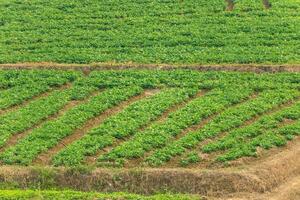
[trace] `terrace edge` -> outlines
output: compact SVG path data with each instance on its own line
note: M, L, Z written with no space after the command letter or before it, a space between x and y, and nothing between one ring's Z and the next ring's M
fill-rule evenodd
M160 168L162 169L148 168L116 169L79 167L77 168L52 167L32 166L27 167L15 166L0 166L0 176L1 186L17 186L23 189L33 188L36 189L51 189L55 188L85 191L110 192L122 191L126 192L142 194L153 194L159 192L170 192L198 194L208 196L219 196L230 195L238 193L263 193L268 192L285 183L289 178L300 175L300 146L298 137L297 141L288 148L273 156L267 158L262 162L252 166L240 168L232 168L209 170L173 168L175 169Z
M0 69L49 69L72 70L80 70L84 71L101 70L113 70L136 69L163 70L182 69L186 69L204 71L229 71L252 72L260 73L267 72L273 72L271 73L280 72L300 72L300 64L284 64L280 65L264 64L227 64L209 65L193 64L189 65L165 64L146 64L124 63L102 63L80 64L70 64L60 63L43 62L39 63L16 63L0 64Z

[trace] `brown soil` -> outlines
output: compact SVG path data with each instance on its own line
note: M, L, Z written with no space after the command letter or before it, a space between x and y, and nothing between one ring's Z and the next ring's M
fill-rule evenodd
M266 9L270 9L272 5L271 4L269 0L262 0L263 4Z
M234 1L232 0L226 0L227 4L227 6L226 10L228 11L232 11L234 8Z
M204 71L213 71L211 70L220 71L232 71L255 72L259 73L266 72L300 72L300 64L276 64L272 65L268 64L217 64L213 65L193 64L188 65L172 64L150 64L128 63L101 63L79 64L69 64L59 63L43 62L38 63L16 63L0 64L0 69L51 69L74 70L83 70L88 73L92 70L99 70L114 69L118 70L127 69L160 69L164 70L177 69L190 69Z
M282 185L277 188L269 194L267 195L265 195L265 200L269 199L276 200L295 200L300 199L300 176L295 176Z
M157 92L157 90L151 91L152 90L147 90L141 94L131 98L129 100L125 101L114 107L103 112L103 113L96 117L87 121L84 126L76 130L74 133L60 141L58 145L57 145L45 152L39 155L37 159L34 162L34 164L41 165L46 165L50 164L52 157L64 148L70 144L84 136L90 130L94 127L97 126L110 116L115 114L119 112L125 108L125 107L134 102L146 97L147 96L152 95Z

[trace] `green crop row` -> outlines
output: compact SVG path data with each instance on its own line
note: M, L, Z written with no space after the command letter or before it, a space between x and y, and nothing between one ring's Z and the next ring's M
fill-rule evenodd
M40 83L37 83L33 84L28 84L20 86L13 87L1 92L0 99L0 109L3 109L8 108L12 106L17 105L33 97L48 91L50 90L50 87L48 85L44 85Z
M1 83L3 88L0 92L0 109L4 109L16 105L20 104L36 96L49 91L53 87L58 87L73 81L79 77L79 72L78 74L74 73L66 72L59 73L59 71L47 71L43 72L35 71L26 71L22 70L18 73L13 70L9 70L5 71L3 69L0 73L0 80L2 77L3 81Z
M208 144L202 148L203 151L208 153L216 151L225 151L221 156L217 157L217 160L222 161L227 161L239 158L243 156L256 156L256 148L259 146L263 148L268 149L272 147L273 145L280 146L286 143L286 140L290 140L294 136L299 134L300 103L298 102L292 106L279 111L274 113L274 114L261 117L258 121L250 125L241 128L231 132L224 137L214 142Z
M206 153L210 153L215 151L226 150L231 148L235 146L240 143L244 143L252 138L262 134L266 131L268 131L279 128L280 125L287 119L292 120L296 120L300 118L300 103L298 102L292 106L278 111L270 115L265 115L261 117L254 123L244 127L242 127L233 131L229 132L226 136L208 144L202 147L202 151ZM293 136L288 134L285 137L290 138Z
M188 103L182 108L170 114L164 121L155 123L143 131L138 133L130 140L113 149L109 153L102 155L99 159L99 163L109 161L122 163L124 159L139 158L143 156L145 152L149 151L155 148L161 147L168 143L170 139L174 137L187 128L193 125L197 124L201 121L233 104L237 103L248 98L253 91L248 88L242 89L237 87L228 88L224 90L216 89L209 92L202 97L197 98Z
M151 196L145 196L133 194L123 193L106 193L84 192L71 191L67 190L63 191L45 190L46 191L34 190L0 190L0 196L1 200L27 200L31 199L38 200L199 200L200 197L191 195L181 195L163 194L159 194Z
M157 150L150 156L146 160L147 163L154 166L158 166L163 164L168 161L175 156L181 155L189 149L195 148L195 146L206 139L215 137L219 134L240 126L245 122L256 116L258 116L271 109L279 105L291 100L299 95L299 91L295 90L272 90L263 92L255 98L245 102L237 106L228 109L221 113L200 129L189 133L182 137L180 139L170 143L166 147Z
M83 73L71 71L47 70L0 70L0 87L2 90L0 93L11 87L40 83L52 87L63 85L67 82L74 82L78 85L89 85L100 88L105 88L131 86L133 85L145 88L155 88L164 86L173 87L200 87L201 89L224 88L228 87L233 84L238 85L242 85L246 87L252 87L256 90L284 88L291 88L300 89L300 81L300 73L278 73L274 74L266 73L249 73L212 71L202 72L195 70L182 70L178 69L176 70L110 70L92 71L88 77L83 78Z
M115 88L106 90L98 95L91 97L88 102L79 105L72 108L66 112L58 118L54 120L48 121L38 128L33 130L28 136L21 140L14 146L7 149L0 155L1 160L5 163L10 164L16 163L17 164L27 165L31 163L33 159L37 157L39 153L40 153L56 145L60 140L69 135L73 133L73 131L82 126L86 122L90 119L100 114L106 110L129 98L142 92L142 88L138 87L127 87L123 88Z
M165 89L154 95L131 104L119 113L108 118L97 127L93 129L82 138L64 149L55 156L53 162L56 165L66 165L71 166L81 164L85 157L89 155L94 155L99 150L116 142L116 139L123 139L129 136L134 135L137 130L154 120L169 108L177 103L182 102L189 97L194 95L199 90L196 88L189 89L187 88L168 88L170 89Z
M81 94L85 91L89 94L93 88L87 87L77 87L75 86L71 88L66 90L56 90L50 93L48 96L42 97L31 102L27 105L16 110L12 111L0 116L0 147L4 145L9 138L13 135L20 133L38 124L43 120L47 119L50 116L56 113L66 105L69 101L73 99L75 100L83 96L74 95L78 93Z
M222 162L231 160L239 158L245 156L256 156L257 154L257 147L260 147L265 149L269 149L274 146L281 146L286 144L287 140L288 139L292 139L292 136L299 136L300 134L300 120L298 119L295 123L289 124L279 128L280 129L272 130L267 130L263 133L252 138L248 141L243 142L245 143L240 143L235 145L227 151L221 155L217 157L217 160Z
M300 89L300 73L275 73L277 74L264 73L256 74L258 73L222 72L218 71L202 72L194 70L107 70L105 71L92 71L88 80L89 84L103 88L119 86L123 86L138 85L144 88L155 88L160 86L177 87L199 87L202 89L223 88L230 87L232 84L247 87L255 88L255 90L286 88L291 88Z
M47 151L58 144L64 138L71 135L85 125L91 119L99 115L107 109L111 108L146 89L154 89L150 96L130 104L112 116L108 116L99 124L95 124L82 138L68 145L52 158L52 164L69 166L84 164L86 157L97 155L108 147L109 151L102 154L96 164L108 166L122 165L137 157L141 161L145 156L145 164L156 166L163 164L175 156L184 154L180 161L181 166L187 165L201 160L195 148L203 141L213 139L223 133L228 132L225 142L221 139L202 148L203 152L235 149L237 143L250 143L254 137L267 137L271 135L263 136L264 131L277 130L276 123L280 124L286 120L297 120L299 107L292 106L288 110L284 109L279 111L273 118L264 117L260 120L256 118L273 109L280 109L281 104L290 101L299 96L300 84L300 73L264 73L218 72L214 71L202 72L194 70L95 70L85 77L82 72L51 70L0 70L0 147L3 147L18 134L26 132L26 136L18 140L16 146L8 146L1 150L1 160L7 164L18 164L29 165L39 154ZM276 134L282 136L270 139L276 141L285 141L277 139L282 137L286 140L296 135L291 128L287 129L294 134ZM198 90L202 90L203 96L198 96L186 102L190 97L194 97ZM257 122L250 126L244 123L253 119ZM90 94L100 90L105 91L96 96ZM171 106L175 106L167 115L163 115ZM66 87L56 88L66 83ZM21 105L11 109L12 105ZM249 152L253 153L254 145ZM183 103L178 107L173 105ZM196 131L190 131L199 126ZM39 96L46 91L50 92Z
M116 63L153 63L189 64L248 63L263 63L267 64L278 63L300 64L299 40L300 8L298 0L272 0L273 7L266 11L259 0L247 0L238 2L235 11L231 12L225 11L225 0L197 1L191 0L179 1L175 0L161 1L124 1L112 0L66 1L58 0L47 2L37 0L25 1L1 0L0 5L0 63L37 62L82 63L97 63L101 62ZM43 8L43 13L35 11Z
M77 78L82 76L82 74L76 71L56 70L23 70L19 69L17 70L0 70L0 88L3 89L7 89L15 86L19 86L37 83L42 83L40 84L48 85L51 87L59 86L64 84L67 82L72 82L76 80Z

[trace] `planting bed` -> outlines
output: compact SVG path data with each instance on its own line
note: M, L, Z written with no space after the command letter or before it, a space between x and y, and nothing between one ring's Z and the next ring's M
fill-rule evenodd
M70 70L0 70L0 109L0 159L4 183L9 185L15 182L21 187L36 187L36 181L47 190L49 178L54 182L49 185L84 190L96 190L108 192L120 190L141 193L150 193L164 189L209 195L205 182L214 182L217 188L209 188L213 195L217 193L216 189L225 193L244 191L260 192L272 189L288 176L300 172L297 162L300 128L300 73L263 73L259 74L250 72L204 72L188 70L127 70L103 70L86 73ZM290 162L292 167L286 170L286 174L276 177L276 169L268 171L275 174L274 178L262 183L260 178L266 175L266 169L270 162L274 162L273 168ZM134 185L141 177L147 177L148 184L142 188L125 185L125 179ZM88 186L72 182L78 175L85 176L77 179L91 182ZM185 185L185 181L196 181L194 186ZM223 184L229 180L233 184L230 188ZM42 177L49 173L46 183ZM178 182L170 182L168 175ZM113 186L109 187L104 183L111 182ZM160 181L154 186L150 181ZM22 174L15 175L12 171L18 171Z
M299 38L300 10L299 0L270 0L272 7L266 11L260 0L240 0L236 1L235 11L227 12L225 0L205 0L197 1L193 0L143 1L135 1L101 0L78 1L72 0L67 1L57 0L48 1L36 0L27 1L15 0L1 0L0 5L0 63L41 62L76 63L110 63L171 64L245 64L300 64L300 42Z

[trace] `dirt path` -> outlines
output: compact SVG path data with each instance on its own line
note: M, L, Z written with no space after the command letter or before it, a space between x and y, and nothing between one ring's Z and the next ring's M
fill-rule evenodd
M282 185L280 186L269 194L267 195L263 198L261 199L268 200L300 200L300 176L296 176L294 177Z
M265 194L255 193L245 193L235 194L231 196L224 198L219 198L207 197L208 200L300 200L300 176L296 176L292 178L288 180L288 181L272 191Z
M180 69L189 69L203 71L212 71L210 70L219 71L231 71L254 72L260 73L265 72L300 72L300 64L282 64L280 65L276 64L272 65L264 64L218 64L206 65L192 64L188 65L172 64L163 64L165 63L157 64L149 64L127 63L101 63L81 64L72 63L74 64L59 63L38 62L33 63L21 63L13 64L15 63L0 64L0 69L55 69L68 70L68 69L89 71L92 70L102 70L113 69L117 70L126 69L148 69L152 70L159 69L163 70Z

